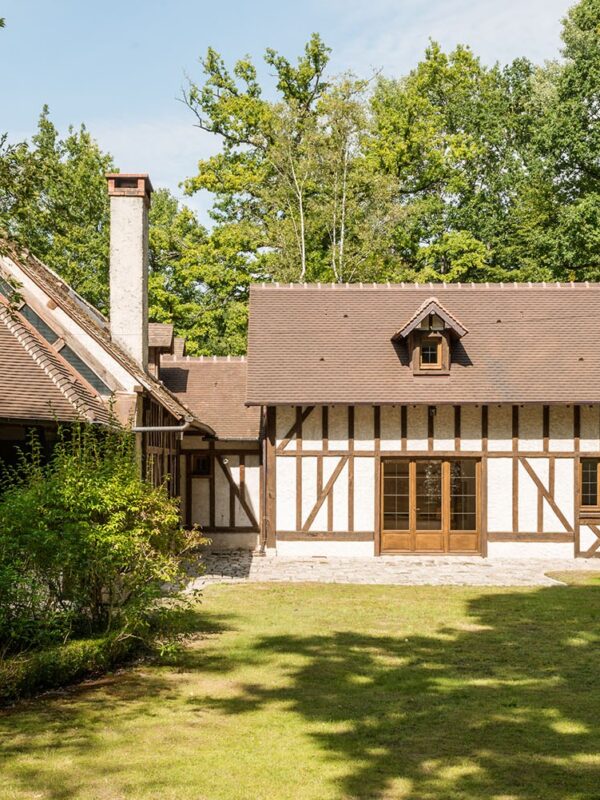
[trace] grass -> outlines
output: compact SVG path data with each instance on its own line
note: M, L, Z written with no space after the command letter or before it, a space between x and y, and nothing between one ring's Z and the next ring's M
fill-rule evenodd
M141 666L61 694L30 701L0 714L0 797L4 800L42 798L46 800L344 800L351 798L393 800L590 800L600 797L600 586L592 580L573 585L526 589L255 584L208 587L197 616L200 633L172 663Z

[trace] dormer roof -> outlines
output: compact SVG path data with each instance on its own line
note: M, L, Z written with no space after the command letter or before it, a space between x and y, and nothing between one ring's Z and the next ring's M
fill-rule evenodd
M430 297L423 302L405 325L392 336L392 340L396 340L407 337L410 333L421 325L421 324L429 315L434 314L442 320L444 324L444 328L449 331L458 338L461 338L468 333L467 328L462 325L457 318L448 311L439 301L436 297Z

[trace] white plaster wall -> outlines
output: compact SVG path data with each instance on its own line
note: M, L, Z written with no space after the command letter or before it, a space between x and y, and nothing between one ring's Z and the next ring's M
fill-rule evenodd
M422 406L407 406L407 450L420 451L427 450L428 446L428 407Z
M512 530L512 458L490 458L488 462L488 496L487 500L488 510L488 532L506 532Z
M254 513L255 519L258 520L259 516L259 479L258 456L245 456L244 480L245 482L245 497L246 501ZM239 499L235 497L235 526L248 526L253 524L247 515ZM232 477L237 486L240 487L240 479L241 469L239 456L230 456L228 459L228 466Z
M314 506L317 495L317 457L302 457L302 523L305 523L311 511ZM326 530L326 508L324 504L317 514L310 530ZM323 480L323 486L325 483L325 476Z
M260 523L260 458L257 454L256 456L245 456L245 473L246 499L250 507L254 514L255 519Z
M355 406L355 450L372 450L374 445L374 410L372 406Z
M500 559L505 558L512 559L516 558L533 559L571 559L574 555L574 547L573 543L553 542L542 542L538 543L524 542L488 542L488 558L496 558Z
M543 406L523 406L519 408L519 449L527 451L543 451Z
M382 406L380 413L380 434L380 447L382 451L400 450L402 445L401 436L401 406Z
M336 482L333 488L333 530L343 532L348 530L348 480L349 468L347 462L340 473Z
M296 459L287 457L276 458L276 530L287 530L291 531L296 529L296 520L295 516L296 502Z
M229 527L229 484L223 470L219 464L215 463L214 468L215 494L215 527ZM236 457L232 455L231 459L226 466L229 466Z
M480 406L462 406L461 411L461 440L460 447L462 451L480 451L482 444L482 410Z
M249 550L253 550L257 549L259 542L259 535L256 533L226 533L212 533L208 535L212 543L208 546L209 551L217 551L241 549Z
M358 541L284 541L278 540L277 545L277 555L280 556L309 558L314 557L365 557L374 556L374 541Z
M574 441L573 437L574 427L574 416L573 407L561 406L550 406L549 411L549 451L570 451L574 449Z
M331 406L329 409L329 418L328 422L329 430L329 447L333 450L344 450L348 449L348 408L345 406Z
M442 405L444 406L437 406L436 413L434 419L434 437L433 446L434 450L444 450L449 451L454 450L455 441L454 434L454 430L455 410L453 406Z
M305 419L302 428L302 448L308 450L322 450L323 444L322 419L322 407L316 405Z
M356 458L354 462L354 530L359 531L374 531L375 523L374 505L375 483L375 462L373 458Z
M192 479L192 519L193 523L206 527L210 524L210 482L208 478L201 478L197 477Z
M276 406L276 446L279 446L296 420L296 411L295 407L289 406ZM296 442L294 437L286 447L286 451L296 450Z
M574 460L569 458L556 458L555 463L555 477L554 496L556 503L570 524L574 525ZM556 516L549 504L544 500L544 532L565 532L565 527Z
M581 524L580 529L580 551L584 552L597 542L597 538L594 532L585 524Z
M512 405L501 405L503 406L490 405L488 412L488 447L490 451L508 451L512 450Z
M537 487L523 465L519 462L518 467L518 510L519 532L538 532L538 521L537 517L538 501L538 492ZM528 458L528 462L545 487L548 489L549 463L547 458Z
M580 419L581 426L580 435L580 448L583 452L600 451L600 405L590 405L581 406Z

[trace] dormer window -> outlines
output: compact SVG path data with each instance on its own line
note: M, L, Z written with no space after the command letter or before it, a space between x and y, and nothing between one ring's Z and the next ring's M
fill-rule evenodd
M394 335L393 340L405 340L408 348L411 364L415 375L423 375L448 374L450 369L452 339L462 338L468 330L433 297L424 302L402 329Z

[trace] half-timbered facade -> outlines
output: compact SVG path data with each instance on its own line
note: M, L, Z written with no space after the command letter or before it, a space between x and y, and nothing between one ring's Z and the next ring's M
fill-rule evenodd
M600 358L587 324L600 313L599 285L550 285L255 287L251 299L247 402L263 408L264 432L265 500L262 530L265 546L281 554L307 555L452 554L537 557L596 556L600 551Z

